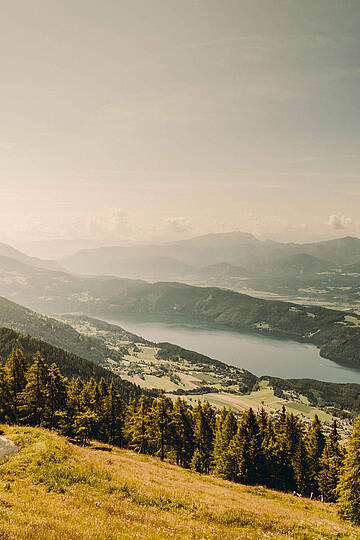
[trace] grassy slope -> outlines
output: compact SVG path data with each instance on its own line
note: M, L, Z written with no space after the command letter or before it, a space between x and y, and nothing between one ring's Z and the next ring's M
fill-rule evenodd
M197 538L202 539L313 538L359 538L360 530L338 520L334 506L295 497L257 487L242 486L190 472L152 458L105 446L100 450L94 446L86 449L73 446L60 437L44 430L28 428L6 428L4 433L18 445L20 452L0 465L0 538L5 539L49 540L56 539L139 539Z

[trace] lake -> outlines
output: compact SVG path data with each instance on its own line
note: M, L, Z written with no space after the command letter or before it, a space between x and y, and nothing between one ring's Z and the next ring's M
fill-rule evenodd
M219 329L198 327L181 323L161 322L154 322L137 317L125 318L119 320L106 320L155 343L166 341L222 361L227 364L246 369L257 376L268 375L284 378L309 378L332 382L349 382L360 383L360 371L340 366L330 360L321 358L319 351L315 346L286 340L282 340L255 334L241 333Z

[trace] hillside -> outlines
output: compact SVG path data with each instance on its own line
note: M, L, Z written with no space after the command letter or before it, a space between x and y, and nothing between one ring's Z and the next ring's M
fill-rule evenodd
M209 287L197 287L176 283L162 283L148 284L142 283L117 295L116 301L107 307L106 316L113 317L127 313L150 314L155 317L163 317L174 320L184 320L211 324L240 331L247 330L312 343L318 346L322 355L344 365L360 368L360 317L339 311L312 306L308 307L284 302L255 298L232 291Z
M207 266L201 269L201 274L205 277L215 278L238 277L242 277L247 275L248 273L245 268L240 267L227 263L218 263L211 265Z
M17 261L37 268L41 268L51 270L61 270L60 265L55 261L49 260L45 260L35 257L31 257L12 247L4 243L0 243L0 257L6 257L11 258Z
M112 263L103 265L103 262L99 261L99 266L101 263L102 273L112 273L121 277L126 277L148 279L165 279L170 277L183 276L196 273L196 271L193 267L182 262L173 257L161 256L154 256L150 254L148 255L140 256L123 260L117 267Z
M41 269L25 264L8 257L0 257L0 295L13 301L36 310L48 313L54 313L76 311L82 311L82 306L89 304L96 306L101 309L109 303L117 293L129 288L136 287L142 281L117 278L111 276L83 277L75 276L65 272Z
M220 263L203 268L200 273L204 276L219 278L225 277L235 277L260 278L265 280L303 278L315 275L320 272L327 272L334 268L332 264L315 256L304 253L298 253L284 257L277 258L273 261L268 261L264 260L261 264L259 261L255 264L251 263L241 267L232 265L228 263Z
M123 380L117 375L90 361L68 352L61 348L55 347L44 341L22 333L6 328L0 328L0 363L4 364L8 356L13 349L19 349L23 352L28 363L32 364L34 355L39 351L48 365L55 363L59 369L62 375L70 379L78 377L85 381L93 377L97 382L103 377L108 383L113 382L116 387L123 398L127 400L133 396L139 396L141 392L139 387L127 381Z
M80 334L70 326L62 322L38 313L0 297L0 326L7 327L45 341L54 346L62 348L72 353L83 357L96 363L101 363L108 357L118 360L122 358L121 351L117 351L109 349L100 341L90 336L84 336Z
M303 277L307 275L312 275L321 272L325 272L332 269L332 264L315 256L304 253L298 253L286 257L282 257L272 263L269 263L251 268L248 267L248 275L254 274L258 276L272 278L285 277L290 278Z
M41 429L21 428L5 428L5 434L19 446L19 452L0 465L0 480L5 489L1 496L0 526L3 537L32 540L83 539L131 539L135 538L161 540L170 538L183 539L212 539L217 540L241 538L253 539L264 538L286 539L291 538L310 538L315 539L332 538L355 539L359 537L359 529L339 521L334 506L258 487L235 484L208 476L191 472L153 458L101 444L85 448L74 446L61 437Z

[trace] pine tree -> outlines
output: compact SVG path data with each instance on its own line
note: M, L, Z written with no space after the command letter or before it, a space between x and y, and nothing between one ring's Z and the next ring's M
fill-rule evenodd
M194 435L195 447L200 456L201 464L201 472L208 473L210 469L213 449L213 444L215 421L216 416L214 411L207 401L203 404L199 401L194 411Z
M3 388L3 397L5 401L5 415L8 421L16 423L20 420L20 409L21 395L26 385L26 378L27 364L23 353L18 349L12 351L8 358L4 369Z
M104 438L105 442L122 447L124 444L124 433L123 435L125 419L125 404L121 398L117 393L113 384L111 382L109 389L104 392L104 385L99 393L104 396L103 401L103 422Z
M261 443L259 426L256 417L251 407L242 414L237 432L230 445L229 452L229 456L232 463L231 467L233 471L233 478L231 479L247 484L256 484L261 478L259 471L259 460L261 453Z
M9 420L8 413L10 403L9 402L9 396L5 382L4 372L4 368L0 365L0 422L3 423L7 421L5 420Z
M151 444L154 455L159 455L162 462L165 457L165 451L170 442L171 437L170 432L170 427L172 407L172 400L166 396L164 392L162 391L159 397L153 401L152 407L150 411L150 417L148 431L150 444Z
M79 413L81 410L82 405L81 401L82 391L83 393L84 384L80 377L76 377L78 378L73 378L70 382L68 389L67 396L67 402L69 410L74 414Z
M290 455L294 455L295 452L298 447L298 444L302 436L302 429L298 417L291 413L286 415L286 423L285 436L288 443L288 447L289 449Z
M323 452L325 444L325 438L323 434L320 422L317 415L315 415L314 419L306 434L305 442L307 454L307 460L309 469L308 480L310 493L317 497L319 493L319 474L321 466L320 462Z
M230 445L237 431L237 421L232 411L224 408L221 412L221 414L217 417L216 424L213 459L213 471L215 475L225 479L230 479L232 475L231 466L231 460L229 454Z
M186 402L182 399L178 398L175 403L172 410L170 427L171 439L171 446L175 452L176 463L183 467L189 467L192 459L194 448L193 420L191 412Z
M22 403L22 408L24 412L25 421L33 425L41 425L45 408L47 396L47 388L49 376L49 369L47 365L39 352L35 355L33 364L31 365L26 374L26 385L21 395Z
M273 438L269 450L272 454L272 466L269 472L270 486L285 491L294 491L296 488L296 483L294 477L293 460L296 444L298 437L298 427L294 422L294 418L287 414L285 407L283 405L280 419L275 424L275 428L273 431Z
M296 484L296 488L299 493L303 495L309 495L309 472L307 455L305 443L302 436L298 440L297 445L293 459L293 466L294 476Z
M276 465L276 458L277 444L272 420L263 408L258 413L257 418L259 427L260 449L258 460L258 465L259 477L262 484L271 487L276 487L278 484L278 471Z
M58 368L54 363L49 370L46 388L46 399L44 405L44 411L43 415L46 427L52 430L56 423L56 415L65 411L66 407L67 393L67 381L61 374Z
M343 470L340 479L338 489L339 495L338 504L339 514L343 519L348 520L356 525L360 525L360 417L358 417L348 444Z
M339 442L339 436L337 430L336 420L334 420L331 431L327 437L323 453L320 460L319 487L323 502L337 502L337 488L343 464L344 454Z
M96 426L99 420L97 416L94 412L88 409L83 412L78 413L75 417L73 421L73 431L78 442L80 444L83 446L87 445L89 440L95 436L96 432Z
M203 457L199 449L195 449L194 453L191 460L190 466L191 470L195 471L200 473L203 472Z
M150 419L149 415L150 409L150 401L148 397L142 394L137 405L134 401L132 414L128 414L126 420L126 433L130 447L137 451L145 454L149 452L149 423Z

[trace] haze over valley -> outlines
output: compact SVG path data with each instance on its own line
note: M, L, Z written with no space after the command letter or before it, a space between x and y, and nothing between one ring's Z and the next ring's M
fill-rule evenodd
M0 27L1 58L0 197L0 535L5 540L127 540L210 539L360 539L360 293L359 144L360 4L355 0L284 1L280 0L121 0L14 1L3 5Z

